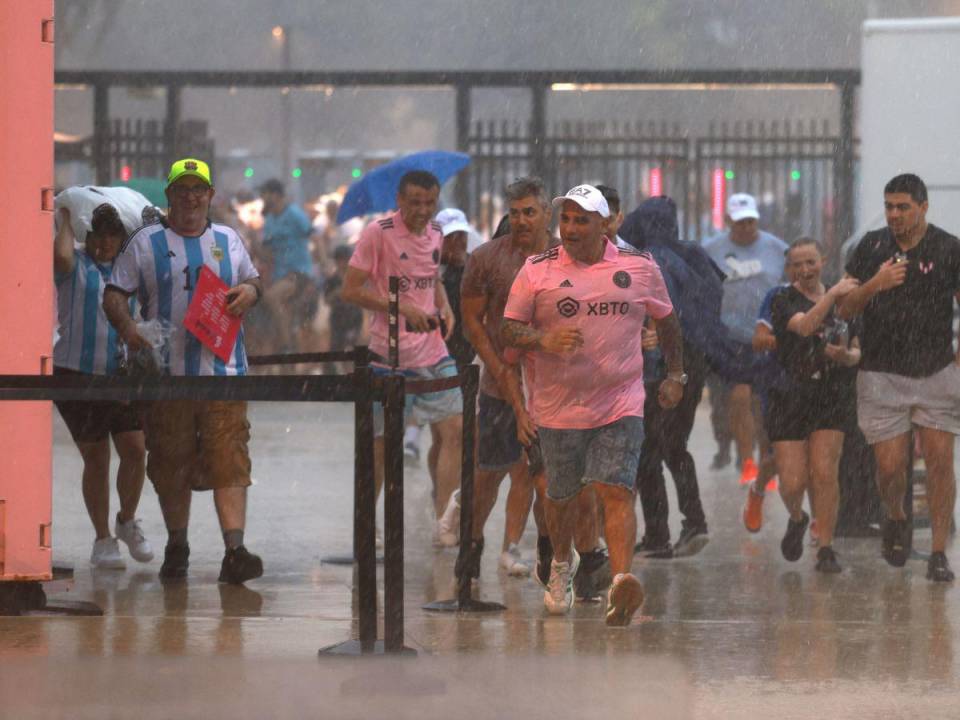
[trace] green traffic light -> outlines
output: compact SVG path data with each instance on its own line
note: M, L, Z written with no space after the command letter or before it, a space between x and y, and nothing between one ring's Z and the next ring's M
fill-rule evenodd
M361 177L363 173L361 169L357 167L355 167L354 169L353 167L351 174L354 179L360 178Z
M292 177L295 178L300 178L302 175L302 169L298 167L299 168L294 168L291 172Z
M249 179L253 177L254 175L254 169L251 167L247 167L244 171L244 177Z
M731 180L735 179L735 172L731 170L727 170L726 172L725 170L725 179L727 180Z
M790 174L791 179L795 181L800 179L801 177L801 172L798 170L792 170Z

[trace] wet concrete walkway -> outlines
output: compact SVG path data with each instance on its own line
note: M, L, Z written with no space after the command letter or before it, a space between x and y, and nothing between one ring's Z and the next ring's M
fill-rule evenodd
M407 470L406 643L421 652L413 661L317 661L317 649L349 638L354 630L351 568L323 564L321 557L351 548L352 409L339 405L260 404L252 406L254 473L247 544L265 559L266 576L241 588L216 583L222 547L209 495L195 495L190 578L186 583L162 585L157 578L164 535L154 492L146 487L140 513L159 558L144 566L130 561L126 571L91 571L87 563L93 537L80 495L78 456L58 418L56 423L54 537L55 558L76 568L74 589L60 598L95 602L105 610L101 618L53 617L0 618L0 718L437 717L551 717L604 716L668 718L960 717L954 656L960 622L957 589L928 583L923 562L913 560L903 571L889 567L879 558L879 540L840 539L835 545L845 572L832 578L813 572L814 550L809 545L799 563L786 563L778 550L787 516L777 496L767 497L765 529L751 537L739 523L743 494L733 470L706 470L714 449L706 414L702 409L692 440L712 542L696 558L634 562L648 594L642 615L629 629L607 629L601 605L577 605L569 618L547 618L535 580L508 578L496 568L506 484L489 526L479 597L506 603L506 613L480 616L432 615L419 609L424 602L452 597L454 552L432 549L429 483L424 470ZM915 546L929 548L929 531L917 531ZM532 554L535 538L531 520L524 546ZM947 551L955 568L960 560L952 546Z

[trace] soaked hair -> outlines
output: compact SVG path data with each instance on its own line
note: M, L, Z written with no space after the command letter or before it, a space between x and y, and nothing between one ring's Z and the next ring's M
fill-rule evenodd
M421 170L414 170L406 173L402 176L399 183L398 192L403 195L408 185L413 185L422 189L429 190L440 187L440 184L436 176L429 172Z
M920 177L914 174L906 173L894 177L887 183L884 189L884 194L905 193L910 195L913 201L918 204L922 204L928 200L928 194L926 185Z
M104 203L95 208L92 215L91 225L93 233L99 237L119 236L126 239L127 233L116 209L110 204Z
M792 241L785 253L785 257L789 260L790 253L797 248L807 246L813 246L822 257L824 255L823 250L818 241L809 236L801 236Z
M615 188L604 185L596 185L596 187L600 192L608 204L608 208L611 216L615 216L621 211L621 201L619 193Z
M525 176L516 179L511 183L507 185L504 192L507 202L514 202L529 197L535 197L540 203L545 208L549 207L549 201L543 181L539 177L533 176Z

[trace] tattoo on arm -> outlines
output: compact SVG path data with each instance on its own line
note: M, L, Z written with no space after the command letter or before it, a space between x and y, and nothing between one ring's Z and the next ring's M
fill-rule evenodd
M529 325L515 320L503 318L500 328L500 339L502 344L526 350L531 350L538 349L542 333Z
M682 334L679 322L675 313L671 312L668 316L655 321L661 350L669 372L674 373L683 372L683 345Z

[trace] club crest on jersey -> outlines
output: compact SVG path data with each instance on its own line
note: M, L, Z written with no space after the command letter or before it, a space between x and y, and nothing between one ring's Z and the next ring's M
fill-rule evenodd
M572 297L566 296L557 302L557 309L561 316L568 318L570 318L577 314L580 307L580 303Z
M405 276L401 276L398 281L399 291L404 293L410 289L411 282L410 278Z
M616 271L613 276L613 281L616 286L624 289L629 288L632 282L631 276L625 271Z
M224 253L222 248L215 244L213 244L210 249L211 255L216 261L221 262L224 258Z

